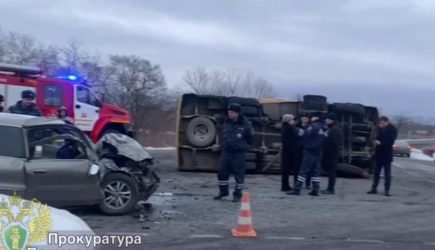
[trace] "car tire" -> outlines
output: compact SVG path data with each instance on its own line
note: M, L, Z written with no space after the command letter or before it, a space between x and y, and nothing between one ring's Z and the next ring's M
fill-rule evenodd
M103 200L100 204L99 207L102 212L109 215L120 215L132 212L138 202L139 193L137 185L134 179L126 174L120 173L108 173L101 184L101 188L103 193ZM118 199L117 201L112 200L117 197L122 200L122 198L112 192L123 192L129 195L125 194L123 202L124 204L120 203ZM109 202L108 200L110 196L113 199Z
M211 119L204 117L196 117L189 122L186 133L187 140L195 147L204 147L208 146L214 142L216 135L217 130L215 123Z

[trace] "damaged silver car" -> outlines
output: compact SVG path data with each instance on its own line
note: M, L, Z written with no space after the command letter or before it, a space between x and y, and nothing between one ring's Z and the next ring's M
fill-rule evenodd
M123 134L105 134L95 145L85 133L73 126L66 124L62 121L47 118L1 113L0 118L0 137L2 141L0 145L0 193L9 195L15 192L27 200L35 198L52 206L71 206L98 205L102 212L112 215L130 213L140 201L147 200L158 188L160 180L155 171L153 164L153 159L137 141Z

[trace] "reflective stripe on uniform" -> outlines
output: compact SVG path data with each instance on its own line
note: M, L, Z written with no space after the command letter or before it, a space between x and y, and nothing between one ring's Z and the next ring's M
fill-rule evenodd
M229 181L218 181L219 186L220 185L224 185L223 186L229 185Z
M312 182L320 182L320 178L318 177L312 177L311 181L312 179Z
M305 179L304 177L299 175L298 177L298 181L305 182L306 181L306 177Z

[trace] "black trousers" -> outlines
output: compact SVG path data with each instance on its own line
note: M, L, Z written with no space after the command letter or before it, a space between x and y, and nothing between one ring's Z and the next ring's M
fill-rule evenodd
M379 184L380 180L380 174L382 170L383 168L384 170L385 182L384 184L386 193L387 192L389 192L391 187L392 180L391 169L391 162L385 161L381 161L377 160L376 163L375 171L374 175L374 179L373 183L372 190L376 190Z
M286 188L290 187L289 178L291 171L295 168L296 162L296 154L295 149L289 149L284 151L282 151L281 154L281 186L282 188Z
M338 157L333 157L335 158L327 158L323 163L324 168L327 172L328 178L328 185L327 189L331 191L335 191L336 178L336 174L338 161Z
M218 175L217 175L220 193L220 194L227 195L229 194L229 181L230 175L234 176L236 183L235 188L233 194L236 197L242 197L242 191L244 187L245 175L245 152L228 152L224 151L221 156L221 160Z

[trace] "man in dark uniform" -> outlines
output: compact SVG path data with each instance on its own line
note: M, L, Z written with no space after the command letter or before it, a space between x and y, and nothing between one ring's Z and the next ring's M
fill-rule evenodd
M14 106L9 107L9 112L12 113L19 114L36 116L40 116L42 115L40 110L36 105L34 102L35 97L35 93L33 91L29 90L23 90L21 94L22 100L18 101Z
M298 131L298 136L296 152L296 159L294 177L294 185L296 185L298 176L303 159L304 151L305 144L307 139L306 135L308 134L305 132L309 126L310 122L310 118L308 114L306 113L301 113L300 115L299 124L297 125ZM306 179L306 180L305 184L307 189L310 189L311 179L311 173L309 173Z
M281 141L282 145L281 154L281 191L287 192L292 190L289 183L289 177L291 170L295 168L297 148L297 129L294 123L294 116L290 114L285 114L282 119L282 124Z
M397 137L397 129L390 123L388 117L382 116L379 120L379 130L375 141L373 142L376 147L375 157L376 162L376 166L374 175L374 179L372 187L368 194L376 194L378 185L380 180L380 174L383 168L384 169L385 181L385 195L390 197L391 178L391 165L393 161L393 146L395 141Z
M324 168L328 173L328 186L326 190L322 190L322 194L334 194L335 192L336 174L336 170L337 166L340 156L340 152L342 148L343 136L342 130L336 123L337 117L335 113L331 113L327 115L325 122L328 127L327 136L325 142L325 148L323 153L322 162Z
M233 202L240 202L242 197L242 191L244 186L245 168L245 155L246 151L251 145L253 141L253 130L251 125L247 119L241 114L241 106L236 103L230 103L228 107L228 117L224 124L223 137L223 149L220 166L218 174L219 190L219 195L213 198L219 200L224 197L229 195L229 180L230 174L234 175L236 181L236 185L233 194Z
M0 112L3 112L4 108L4 103L3 105L4 101L4 96L0 94Z
M313 187L309 195L315 196L319 196L320 190L320 164L324 145L325 135L325 128L320 119L322 113L314 113L311 119L311 123L305 132L306 132L307 138L304 150L304 155L300 171L298 175L298 179L294 188L292 192L286 194L293 195L300 195L301 188L306 180L309 173L312 172L312 183Z

